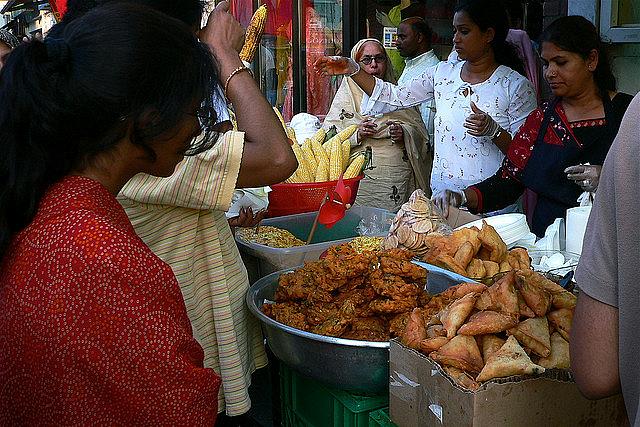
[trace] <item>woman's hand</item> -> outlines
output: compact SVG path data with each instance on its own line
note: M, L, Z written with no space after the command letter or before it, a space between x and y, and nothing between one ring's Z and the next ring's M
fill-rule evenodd
M393 143L400 144L404 142L404 131L402 126L400 122L388 121L387 124L389 128L390 137Z
M377 128L377 124L373 122L373 119L369 117L362 121L359 125L357 133L357 138L359 142L367 138L373 137L378 131Z
M245 207L241 208L238 216L227 219L231 227L255 227L263 220L266 215L267 210L261 210L254 214L251 207Z
M241 51L244 41L245 31L236 19L228 12L229 6L229 1L221 1L210 14L206 26L199 32L199 38L203 43L207 44L218 60L221 60L225 53L231 51L237 54Z
M444 218L447 218L449 214L449 207L452 206L457 208L463 205L466 200L464 192L459 192L450 190L446 190L436 194L432 196L432 200L437 207L442 211Z
M595 192L599 182L599 177L601 172L602 166L598 165L575 165L567 168L563 171L567 174L567 178L575 182L584 192Z
M317 59L314 64L314 70L319 74L323 76L338 75L352 75L356 73L360 70L360 67L356 61L348 57L334 56L324 56Z

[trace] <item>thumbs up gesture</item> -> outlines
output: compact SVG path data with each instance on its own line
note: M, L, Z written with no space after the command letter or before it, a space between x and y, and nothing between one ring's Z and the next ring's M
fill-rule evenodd
M471 102L472 113L467 117L463 126L465 127L470 135L477 136L488 136L492 138L498 133L499 126L493 118L476 106L475 102Z

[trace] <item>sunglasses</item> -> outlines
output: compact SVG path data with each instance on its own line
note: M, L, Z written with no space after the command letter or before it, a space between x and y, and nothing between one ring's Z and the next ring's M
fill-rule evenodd
M383 55L378 55L374 56L363 56L360 61L361 62L366 65L372 64L370 63L375 60L376 63L378 64L386 62L386 57Z

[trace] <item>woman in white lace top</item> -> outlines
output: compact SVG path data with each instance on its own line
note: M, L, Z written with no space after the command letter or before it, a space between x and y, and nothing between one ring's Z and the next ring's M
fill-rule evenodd
M374 115L414 106L430 99L435 99L436 108L435 125L435 150L431 182L434 198L439 198L447 189L458 190L479 182L491 176L498 170L513 136L536 106L536 96L531 84L524 76L523 65L512 46L505 41L508 29L505 11L493 0L465 0L458 5L454 17L454 46L459 61L445 61L427 70L419 77L399 86L375 78L359 70L357 64L349 61L341 70L335 57L325 57L316 62L316 71L325 74L350 74L353 79L366 93L362 105L363 112Z

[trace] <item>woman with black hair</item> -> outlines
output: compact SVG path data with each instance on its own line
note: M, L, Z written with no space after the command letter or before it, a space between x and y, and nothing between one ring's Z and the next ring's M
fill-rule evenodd
M505 41L508 30L506 11L497 0L464 0L456 7L453 21L454 29L454 46L460 61L444 61L427 70L420 76L399 86L377 79L361 70L357 63L344 58L339 61L334 57L323 57L314 64L317 71L324 74L348 74L369 96L363 100L363 114L376 115L414 106L431 99L435 99L434 142L434 157L431 178L431 188L436 199L448 189L460 190L485 179L495 173L499 168L512 137L524 122L527 116L536 106L536 97L531 85L523 75L523 67L513 47ZM334 68L335 62L347 64L339 69Z
M203 368L203 349L194 338L180 288L171 267L159 259L137 235L115 195L130 178L139 173L169 177L185 155L192 156L210 149L219 138L212 128L216 116L211 101L220 77L231 100L244 108L251 102L247 118L262 128L262 137L288 148L288 142L274 113L237 57L245 32L227 12L225 1L213 13L202 35L207 45L200 43L187 26L148 8L122 3L99 7L68 24L59 38L29 42L14 49L0 75L0 206L0 334L0 425L213 425L216 418L220 379L212 369Z
M217 144L209 149L184 159L169 179L142 173L136 175L123 186L118 197L136 232L155 254L171 266L180 286L194 334L204 351L204 366L215 370L223 378L218 399L218 411L234 417L244 414L252 407L248 391L253 371L268 364L259 321L246 309L245 298L250 282L226 217L235 189L273 184L287 179L296 167L295 158L287 141L274 137L272 127L258 113L269 107L250 74L240 61L237 53L220 45L225 38L210 37L211 32L205 29L199 34L217 56L232 56L224 62L233 65L227 72L236 74L228 83L223 79L212 103L219 119L228 117L224 90L234 104L239 132L226 132ZM202 19L203 2L199 0L76 0L70 3L62 22L62 28L98 4L138 4L152 8L184 22L194 33L199 30ZM244 217L255 225L263 215L250 213Z
M532 231L541 237L555 218L564 217L567 209L578 205L577 199L582 191L596 191L602 165L620 125L621 120L632 96L616 92L616 84L605 50L595 27L585 17L569 16L557 19L544 30L541 36L541 55L544 65L544 75L555 97L537 109L529 116L511 144L501 168L494 176L458 192L447 192L444 205L466 205L472 213L496 210L513 202L528 188L537 193L537 202L533 216Z

